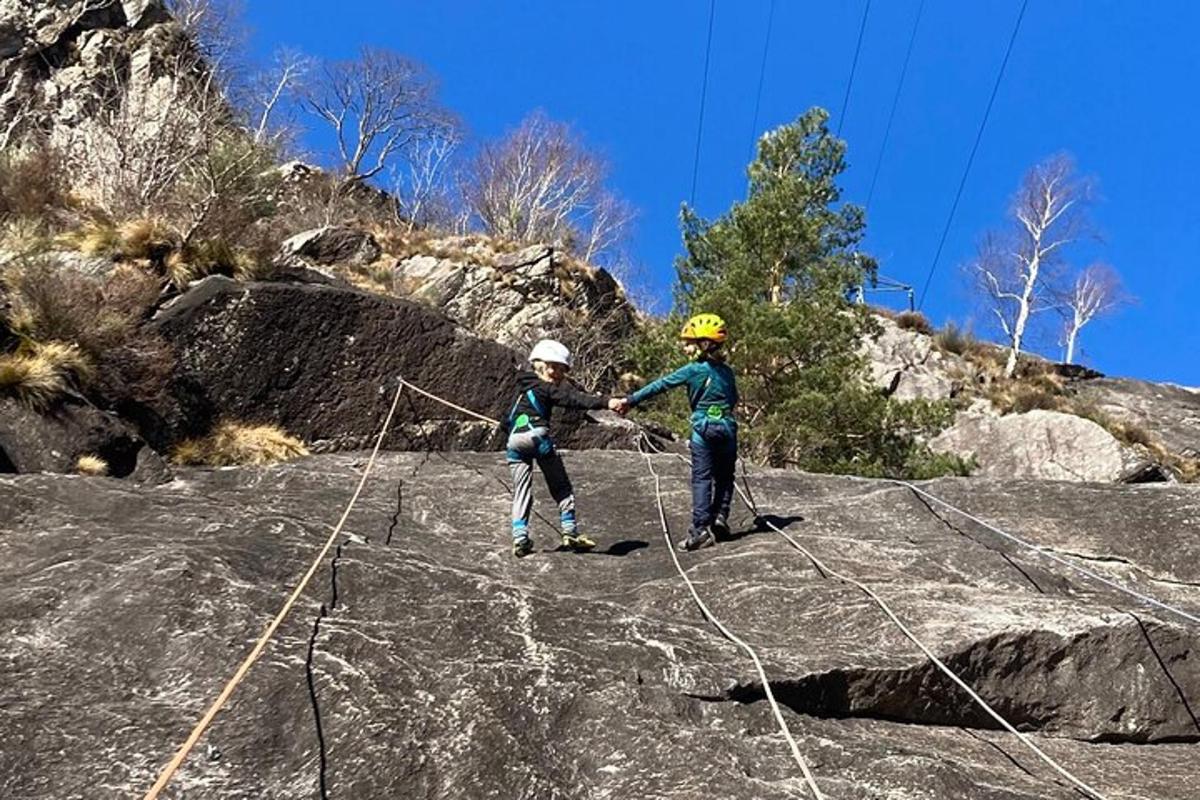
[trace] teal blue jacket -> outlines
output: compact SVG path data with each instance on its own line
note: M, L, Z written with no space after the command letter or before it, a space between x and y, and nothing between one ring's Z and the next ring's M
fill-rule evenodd
M707 360L697 360L651 382L631 395L629 399L630 406L635 406L648 399L677 386L686 385L692 413L690 418L693 428L697 428L706 420L713 418L718 407L722 417L733 424L733 412L738 400L736 380L732 369L723 362Z

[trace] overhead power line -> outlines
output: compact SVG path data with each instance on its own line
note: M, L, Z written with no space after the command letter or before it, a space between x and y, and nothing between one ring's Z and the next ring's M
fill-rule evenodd
M689 205L694 206L698 175L700 158L701 142L711 50L714 16L715 18L715 0L710 0L710 10L705 55L704 69L700 99L699 114L695 148L692 182Z
M840 114L839 114L836 132L838 137L840 137L853 84L857 65L863 40L870 7L870 0L866 0L864 11L861 19L857 42Z
M983 134L994 102L1000 86L1028 4L1028 0L1023 0L990 96L951 207L917 304L918 309L923 308L923 303L942 252L967 180Z
M889 139L902 90L904 84L923 10L925 0L920 0L912 28L895 92L893 98L882 141L875 164L865 205L865 209L869 211Z
M769 10L762 54L751 129L751 157L753 158L754 145L757 140L758 132L758 124L761 99L764 83L766 66L772 30L775 7L775 0L771 0Z

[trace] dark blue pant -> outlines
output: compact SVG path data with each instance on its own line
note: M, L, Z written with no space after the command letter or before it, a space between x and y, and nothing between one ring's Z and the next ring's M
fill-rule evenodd
M694 430L689 442L692 456L692 531L699 531L711 524L719 517L725 519L729 515L733 492L737 454L736 430L728 423L721 421L712 422L706 421Z

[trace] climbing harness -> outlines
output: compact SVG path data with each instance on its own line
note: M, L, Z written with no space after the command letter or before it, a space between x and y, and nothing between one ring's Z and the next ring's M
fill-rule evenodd
M274 634L304 590L340 534L370 475L385 437L389 429L404 387L408 383L400 378L396 393L377 438L372 452L355 491L339 520L299 583L260 637L251 651L214 701L170 762L162 771L154 785L145 796L145 800L156 800L172 778L218 713L262 653Z
M406 389L480 421L499 427L500 422L434 395L399 376L397 389L357 487L338 522L300 581L254 646L146 795L144 800L156 800L263 651L306 587L341 532L369 477L395 414L401 394ZM749 511L806 557L823 576L830 576L865 593L919 650L1005 730L1013 734L1043 762L1093 800L1106 800L1105 796L1068 771L993 709L926 646L870 587L831 568L782 529L760 515L750 491L749 482L743 463L744 489L735 483L735 488ZM816 800L824 798L787 725L757 652L720 621L702 600L697 589L680 562L671 541L661 489L661 478L653 463L652 451L664 452L642 431L636 438L637 449L645 460L654 482L658 512L665 542L675 567L703 615L724 637L747 653L752 660L779 728L789 745L791 752ZM1200 624L1200 618L1131 589L998 528L906 481L887 479L888 483L903 487L964 517L1010 541L1148 604ZM714 421L722 420L725 411L719 408ZM685 463L689 462L682 455L672 454Z
M725 638L739 647L749 655L759 675L767 698L779 727L790 747L793 757L800 768L816 800L825 800L811 771L800 752L799 747L789 729L776 700L762 664L755 650L721 622L702 600L696 588L679 561L671 541L661 494L661 482L648 453L640 446L643 439L649 444L649 438L641 434L637 445L654 477L659 516L667 549L670 553L675 566L705 618L712 623ZM498 425L499 422L445 400L409 383L401 378L401 384L430 399L480 420Z
M823 800L823 796L810 769L805 761L781 711L775 697L759 656L753 648L724 625L702 600L692 581L682 567L671 541L662 498L660 476L654 468L650 453L642 448L642 442L650 440L642 433L638 440L639 452L643 455L654 481L657 506L666 547L678 572L686 584L695 602L706 619L712 623L725 638L739 647L749 655L762 682L765 696L772 710L779 728L789 745L794 759L800 768L816 800Z

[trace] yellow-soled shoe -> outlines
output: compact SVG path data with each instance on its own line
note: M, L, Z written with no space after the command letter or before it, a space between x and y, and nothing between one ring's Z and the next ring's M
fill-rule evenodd
M562 545L567 548L577 551L584 551L593 549L597 544L595 541L584 535L577 534L573 535L569 534L562 534Z

